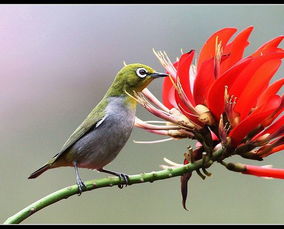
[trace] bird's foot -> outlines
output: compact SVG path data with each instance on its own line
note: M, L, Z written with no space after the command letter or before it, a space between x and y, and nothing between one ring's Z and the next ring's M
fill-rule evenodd
M88 189L87 188L86 186L81 179L76 179L76 183L78 187L78 195L80 196L84 190Z
M124 186L125 184L125 188L129 183L129 176L127 174L115 172L113 171L106 170L102 168L100 169L98 169L98 171L103 172L117 176L121 179L120 180L124 181L124 183L122 184L118 184L118 186L121 190Z
M83 191L87 189L86 185L84 184L80 177L77 165L77 163L75 160L73 163L75 171L76 179L76 183L78 186L78 193L79 197L81 195Z
M118 173L118 178L119 176L120 180L124 180L124 182L125 184L118 184L118 186L121 190L124 186L125 185L125 188L129 183L129 176L126 174L120 173L119 175Z

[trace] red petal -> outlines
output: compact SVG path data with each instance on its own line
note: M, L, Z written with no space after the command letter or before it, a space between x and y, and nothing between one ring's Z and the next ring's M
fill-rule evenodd
M247 40L251 33L253 29L253 26L250 26L238 34L232 42L225 47L224 51L224 55L230 55L225 60L221 62L221 68L220 72L221 74L223 73L236 63L238 61L242 58L243 54L245 49L249 43Z
M277 93L282 86L284 85L284 79L280 79L282 80L279 80L275 82L266 89L260 96L257 101L257 107L261 106L262 104L266 103L270 96L271 96Z
M170 78L171 77L165 77L163 81L162 90L162 99L163 103L166 107L170 109L174 107L177 108L177 104L175 100L175 89ZM178 62L173 63L173 65L176 69L177 68Z
M278 130L278 129L284 125L284 116L283 116L280 118L269 127L260 133L256 135L253 139L253 140L258 138L259 137L264 135L268 133L271 134Z
M284 145L280 145L278 146L273 148L271 152L271 154L274 153L278 152L282 150L284 150Z
M251 56L260 56L264 54L266 54L270 52L275 52L282 49L276 47L281 43L281 42L284 38L284 36L280 36L274 39L269 41L263 45L252 54Z
M280 53L274 53L258 57L253 58L250 64L238 77L233 84L229 90L229 94L235 96L239 98L235 107L235 111L240 113L242 119L246 115L250 109L250 107L256 103L257 96L253 97L246 97L249 95L246 91L250 92L251 91L255 92L257 90L260 94L260 90L264 89L267 85L270 79L273 75L271 71L270 67L274 67L273 72L277 66L277 61L271 61L279 59L278 60L284 57L284 52ZM245 103L248 105L246 107L242 107L243 103ZM258 69L265 70L264 74ZM245 93L242 95L243 91ZM278 63L279 65L279 60Z
M241 173L257 176L264 177L268 177L275 178L284 179L284 169L272 168L264 167L249 165L245 165L246 169L247 170Z
M194 50L191 51L182 55L178 63L177 72L177 76L179 77L182 88L190 102L191 102L194 107L195 105L193 99L192 93L190 87L190 78L189 71L194 54L195 53Z
M203 62L212 58L215 56L215 51L216 39L218 36L218 42L222 41L222 46L224 47L233 34L238 30L234 28L225 28L216 32L206 41L201 50L198 60L198 72Z
M203 62L196 76L196 77L193 90L193 94L196 106L198 104L202 104L206 105L206 101L208 90L213 82L215 81L214 68L214 58L210 58L212 59Z
M280 52L282 53L272 53L265 55L253 58L250 64L242 73L237 79L230 90L230 94L239 97L243 90L246 86L248 81L254 76L254 74L258 69L260 67L267 62L274 59L280 59L284 57L284 52Z
M258 126L264 120L271 115L274 111L278 109L281 103L281 98L278 96L274 96L270 99L269 103L265 104L264 106L257 109L251 114L248 116L235 127L229 134L232 140L232 145L236 147L247 134Z
M272 112L264 112L254 115L250 115L248 118L244 120L230 132L229 136L231 137L233 146L237 146L241 141L247 134L258 126L264 118L266 118Z
M162 89L162 99L163 103L166 107L170 109L177 106L175 99L175 89L169 77L165 77L163 82Z
M257 98L268 85L271 79L280 66L282 61L278 59L274 59L267 62L260 66L250 79L246 84L246 85L238 100L234 110L240 114L240 118L241 120L246 116L247 116L250 111L256 104Z
M221 117L220 116L224 110L224 90L225 86L231 87L231 86L237 78L238 76L248 65L251 62L252 58L247 58L240 61L227 71L219 78L215 80L208 92L207 97L207 104L209 109L213 114L217 120Z
M269 127L264 131L264 134L268 133L272 134L273 133L281 127L283 127L284 125L284 116L280 116L282 117L280 118Z
M189 72L192 60L194 55L194 50L182 55L179 61L177 69L177 75L179 78L183 91L185 94L188 100L189 100L190 106L194 108L195 104L192 93L190 87L190 77ZM197 119L194 115L190 115L194 112L191 111L193 110L188 108L188 107L183 101L180 97L179 93L176 90L175 95L175 99L178 106L183 113L190 119L198 123Z
M263 121L261 124L263 127L267 127L267 126L271 125L271 124L284 110L284 96L282 96L281 101L281 103L279 107L277 107L279 108L275 110L271 116L270 114L270 117L264 120ZM277 98L277 95L275 95L271 97L275 97L276 96ZM268 101L267 103L269 103Z

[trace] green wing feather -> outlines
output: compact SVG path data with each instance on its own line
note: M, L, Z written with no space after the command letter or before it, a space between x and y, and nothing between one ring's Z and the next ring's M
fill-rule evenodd
M103 100L89 113L89 114L85 119L79 126L71 135L67 140L63 146L60 152L53 157L53 160L49 161L52 163L59 157L70 147L75 143L82 137L93 127L101 120L104 118L105 114L105 109L107 105L107 101Z
M103 121L103 119L105 116L105 110L104 108L106 107L107 103L102 101L95 107L87 117L75 131L71 135L63 146L61 151L53 157L53 158L40 168L31 174L28 178L30 179L35 178L50 168L55 161L60 158L60 156L64 153L68 151L66 150L70 147L77 141L82 137L94 126L101 120Z

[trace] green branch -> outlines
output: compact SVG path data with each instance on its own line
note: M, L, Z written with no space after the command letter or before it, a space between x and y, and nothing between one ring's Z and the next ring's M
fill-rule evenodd
M29 217L36 212L56 202L69 197L73 195L78 194L78 185L73 185L68 187L61 189L33 203L9 218L3 224L17 224ZM191 172L199 169L204 166L204 160L198 160L198 161L176 168L169 168L164 170L147 173L143 173L129 176L129 185L155 181L183 175L187 172ZM99 188L108 187L124 183L117 177L111 177L107 178L92 180L84 182L87 188L87 189L83 191L88 191ZM211 159L212 161L216 161L222 154L224 150L219 150L214 152Z

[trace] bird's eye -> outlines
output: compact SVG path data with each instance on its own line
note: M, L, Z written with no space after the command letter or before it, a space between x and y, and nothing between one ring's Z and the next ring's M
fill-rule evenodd
M138 68L136 71L137 76L141 78L145 78L146 77L148 73L146 69L144 68Z

